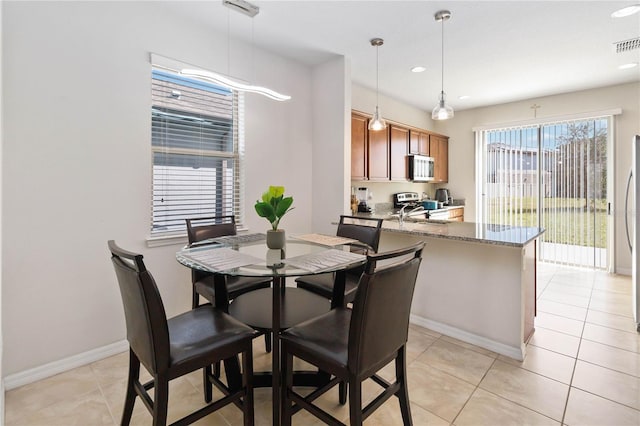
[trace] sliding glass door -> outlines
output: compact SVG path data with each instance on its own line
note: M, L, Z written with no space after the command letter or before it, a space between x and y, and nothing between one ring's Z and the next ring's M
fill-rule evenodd
M592 119L488 130L478 132L478 193L481 198L480 221L506 226L540 226L547 229L539 241L539 258L544 261L603 269L607 269L607 143L609 119L605 117Z

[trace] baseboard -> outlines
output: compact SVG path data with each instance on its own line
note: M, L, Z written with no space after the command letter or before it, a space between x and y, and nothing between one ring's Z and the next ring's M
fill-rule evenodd
M631 276L632 274L632 269L630 268L617 268L617 270L615 272L616 274L621 275Z
M410 318L410 322L416 325L421 326L440 333L494 352L517 360L523 360L526 352L526 346L523 342L519 347L515 347L491 340L442 323L411 314Z
M3 381L4 385L4 390L6 391L47 378L52 376L108 357L114 355L127 351L129 347L128 341L122 340L117 342L63 359L17 373L6 376Z

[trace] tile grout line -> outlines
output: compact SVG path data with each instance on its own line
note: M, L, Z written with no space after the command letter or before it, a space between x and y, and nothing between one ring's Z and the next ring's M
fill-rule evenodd
M586 308L586 313L585 318L582 325L582 330L578 344L578 346L574 360L574 363L571 376L569 383L569 386L566 398L562 417L561 424L565 425L565 417L566 417L569 400L573 386L573 382L578 361L583 338L585 329L587 323L587 319L589 311L589 307L591 304L591 300L595 283L594 281L591 286L591 289L589 297L589 301Z

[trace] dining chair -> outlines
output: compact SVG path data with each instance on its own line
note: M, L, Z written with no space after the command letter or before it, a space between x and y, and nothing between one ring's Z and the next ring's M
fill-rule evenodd
M364 253L373 252L377 252L382 229L383 219L379 219L364 217L341 215L336 234L338 236L358 240L360 244L352 244L352 251L356 251ZM303 276L296 279L296 285L300 288L310 291L329 299L333 298L336 273L326 273L315 275ZM362 267L346 270L345 280L344 304L352 303L354 298L362 270Z
M237 234L235 218L233 215L226 215L220 216L201 218L187 218L186 221L188 241L189 245L203 242L209 239ZM192 308L199 306L199 298L201 294L210 304L215 304L215 291L213 274L206 272L192 269ZM269 278L257 277L228 277L226 284L229 299L232 299L240 295L257 289L270 287L271 282Z
M210 239L238 234L234 215L222 215L218 216L185 219L189 246L205 242ZM258 289L270 287L270 278L256 277L225 276L225 286L227 290L227 300L225 304L230 300L242 294ZM199 306L200 294L211 304L215 306L215 290L214 275L208 272L192 269L192 308ZM213 371L208 367L204 372L204 376L212 374L216 377L220 377L220 363L216 361L213 365ZM266 352L270 353L272 349L271 333L264 333L265 347Z
M213 376L205 376L205 402L212 393L212 384L220 389L224 396L173 423L175 425L187 425L231 403L235 404L243 411L244 425L254 425L252 341L257 332L213 306L201 306L171 318L167 319L162 300L154 279L145 266L142 255L123 250L111 239L108 244L115 270L124 308L127 336L130 348L129 355L129 369L125 402L121 421L121 425L129 425L136 397L140 398L153 417L153 426L166 424L170 381L202 368L206 368L216 361L227 360L227 385ZM152 376L152 380L142 384L139 379L141 363ZM242 375L237 357L242 354ZM152 389L154 395L153 400L147 391Z
M302 323L283 332L281 336L283 377L284 383L282 398L283 426L291 425L292 416L301 409L305 409L324 422L331 425L342 425L340 421L315 405L313 401L337 384L347 382L348 389L350 425L359 425L391 396L395 396L399 399L403 425L412 425L407 385L406 364L406 348L410 310L424 242L420 242L412 246L378 254L369 254L356 293L352 308L338 307L321 316ZM332 375L331 381L324 387L303 396L293 389L293 357L301 359ZM362 404L362 382L370 378L384 389L376 398L363 409ZM389 383L375 373L395 359L395 383Z

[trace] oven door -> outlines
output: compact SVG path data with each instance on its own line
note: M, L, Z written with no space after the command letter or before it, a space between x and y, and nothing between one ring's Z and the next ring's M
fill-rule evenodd
M409 179L413 181L423 182L430 181L434 180L434 161L433 157L430 157L418 155L409 155L408 158Z

